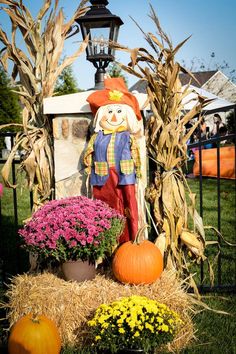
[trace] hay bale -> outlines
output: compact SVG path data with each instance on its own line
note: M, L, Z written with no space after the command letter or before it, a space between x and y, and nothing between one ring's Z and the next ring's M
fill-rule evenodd
M149 297L165 304L178 313L185 323L184 327L175 339L168 347L169 351L176 351L185 347L193 337L193 324L191 318L193 310L193 303L190 296L181 282L176 278L175 273L168 271L164 271L160 279L153 284L149 285L124 285L114 280L110 274L97 274L94 280L86 281L79 283L66 281L50 273L46 273L33 275L27 274L19 275L13 278L8 290L7 295L9 301L7 305L8 309L8 316L10 327L21 317L26 314L31 312L42 313L52 319L58 326L61 336L63 345L82 346L89 344L90 340L88 328L86 324L87 320L93 316L94 312L99 305L103 303L109 303L121 297L135 294Z

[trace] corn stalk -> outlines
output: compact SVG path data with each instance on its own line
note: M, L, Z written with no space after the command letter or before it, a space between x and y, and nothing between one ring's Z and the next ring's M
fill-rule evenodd
M154 217L155 229L158 234L156 243L165 256L165 263L168 268L175 268L179 273L191 275L186 256L186 249L192 256L194 261L205 260L204 250L206 245L205 234L202 219L195 208L195 196L189 188L182 169L187 160L187 141L201 121L201 116L187 133L185 125L201 113L202 108L210 102L198 95L198 102L192 110L185 112L182 101L191 91L188 84L183 90L179 77L180 72L188 73L191 79L192 74L175 61L175 55L189 38L174 47L166 34L162 29L152 6L150 16L157 28L157 36L151 33L144 33L137 23L136 23L144 35L150 47L149 49L141 48L130 49L114 43L115 48L130 52L131 61L128 65L120 64L125 71L136 76L147 83L147 92L151 109L153 114L149 120L146 129L146 140L148 155L155 163L154 177L146 191L146 200L150 203ZM189 218L192 218L194 226L192 231L188 229ZM195 285L191 277L190 284ZM188 194L190 202L186 203Z
M5 70L9 72L9 60L13 63L11 74L12 79L16 86L23 107L22 118L22 124L18 125L21 131L17 134L13 148L2 170L2 176L6 186L15 188L8 179L12 162L18 149L23 149L25 153L24 158L20 165L20 170L26 172L29 187L33 192L35 210L50 197L52 191L54 171L53 160L53 149L51 124L47 116L43 114L43 99L52 96L57 79L65 67L71 65L74 61L86 48L87 40L83 42L75 53L61 61L65 40L71 33L74 21L81 16L89 9L85 7L86 0L82 0L79 6L70 20L65 23L62 9L58 7L59 0L55 0L53 5L51 0L45 0L35 19L22 1L8 0L0 0L0 4L5 5L0 9L8 15L12 25L11 35L10 39L0 26L0 40L4 46L0 53L0 61ZM26 50L17 47L16 40L19 31ZM1 125L0 129L5 128L10 125Z

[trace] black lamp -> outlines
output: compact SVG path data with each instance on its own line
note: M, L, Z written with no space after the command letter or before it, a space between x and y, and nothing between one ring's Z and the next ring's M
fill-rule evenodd
M109 1L105 0L89 0L92 5L89 11L83 16L77 19L76 21L80 26L83 38L84 39L89 35L89 42L87 48L86 47L87 60L93 63L93 64L97 70L95 74L95 89L102 89L104 86L104 75L106 72L105 70L110 62L114 61L114 48L110 47L110 42L117 42L119 28L124 22L117 16L112 14L106 7Z

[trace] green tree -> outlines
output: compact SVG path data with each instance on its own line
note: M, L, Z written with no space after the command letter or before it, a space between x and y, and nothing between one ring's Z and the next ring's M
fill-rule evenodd
M19 102L19 98L17 94L13 92L13 88L11 84L10 80L8 76L2 67L1 65L0 67L0 125L11 123L20 123L21 121L21 107ZM9 128L8 128L8 130L13 130Z
M120 65L114 62L111 62L108 67L108 73L110 76L110 77L114 78L121 77L123 78L126 84L127 85L128 85L128 81L127 78L123 72L120 66L118 66Z
M78 92L83 91L78 88L76 78L75 78L72 66L69 66L65 68L59 76L55 86L54 92L56 96L64 95Z
M0 13L5 13L11 23L11 33L6 33L0 24L0 44L4 46L0 52L0 61L5 71L9 71L13 81L18 80L17 86L22 106L22 129L16 138L11 152L1 171L2 177L6 186L15 187L10 180L11 164L18 149L23 147L25 152L24 159L20 163L20 171L26 173L29 188L33 191L33 210L35 210L48 200L51 196L54 185L53 145L51 120L43 112L43 99L53 95L57 78L67 66L71 65L85 49L88 40L83 41L73 54L67 57L60 63L63 52L65 41L71 34L73 22L87 12L86 4L88 0L81 0L79 5L70 19L66 21L65 16L58 0L48 0L44 1L36 16L32 16L29 8L22 1L2 0L0 3L4 4L0 9ZM8 66L9 61L14 65Z

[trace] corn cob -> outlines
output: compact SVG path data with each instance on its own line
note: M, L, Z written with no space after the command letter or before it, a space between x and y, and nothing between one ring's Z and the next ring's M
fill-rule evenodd
M161 233L156 239L155 241L155 245L157 246L160 251L163 257L164 255L164 254L166 247L166 237L165 233Z
M188 230L183 230L180 236L181 241L184 243L191 252L193 254L196 256L201 258L203 259L207 258L204 255L204 245L202 241L200 239L198 235L192 232L186 231Z

